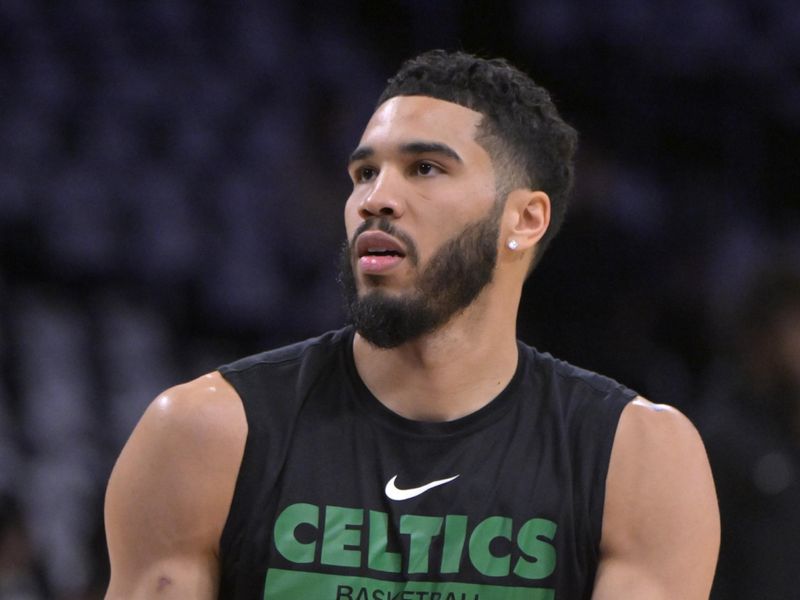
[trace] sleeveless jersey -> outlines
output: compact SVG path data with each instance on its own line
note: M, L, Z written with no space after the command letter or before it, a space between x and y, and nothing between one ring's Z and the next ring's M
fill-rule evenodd
M347 328L301 343L249 357L219 368L243 400L249 430L230 512L220 541L220 598L242 600L573 600L590 599L597 565L607 470L620 411L636 394L612 380L572 366L520 343L517 369L507 387L487 405L472 414L451 422L421 422L405 419L380 404L357 375L352 353L353 329Z

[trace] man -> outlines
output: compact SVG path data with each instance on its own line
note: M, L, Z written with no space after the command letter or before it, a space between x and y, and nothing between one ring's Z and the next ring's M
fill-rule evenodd
M343 255L342 278L353 326L296 345L247 358L163 394L149 407L120 456L107 490L106 517L112 572L108 598L420 599L707 599L718 550L719 527L714 488L702 443L690 423L673 409L652 404L612 380L575 368L516 341L515 323L523 282L560 224L571 185L575 132L561 120L546 92L504 61L433 51L406 63L385 90L348 165L354 188L344 210L348 241Z

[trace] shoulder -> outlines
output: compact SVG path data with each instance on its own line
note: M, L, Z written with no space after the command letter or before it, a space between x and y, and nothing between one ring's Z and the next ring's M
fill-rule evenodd
M151 402L133 431L119 457L117 468L135 462L138 457L159 456L159 466L180 470L208 464L217 460L233 459L231 448L235 448L243 444L247 433L247 424L241 402L237 393L218 372L213 372L189 382L169 388Z
M341 330L329 332L317 337L242 358L219 368L219 373L240 397L252 435L250 440L257 442L264 434L281 435L281 428L295 417L299 408L312 389L325 377L347 375L352 358L348 358L348 344L352 342L352 329L346 328Z
M188 383L171 388L153 400L134 430L117 460L108 485L105 505L106 531L112 567L112 583L123 590L140 583L142 573L148 573L148 565L161 565L175 561L181 564L211 564L217 552L219 540L230 506L247 434L247 425L241 403L236 393L216 371Z
M620 415L628 404L637 396L636 392L610 377L584 369L523 344L521 353L527 366L527 377L537 401L548 407L550 414L564 423L574 434L578 448L583 448L593 440L602 446L603 450L596 458L602 462L608 461L612 439L617 428Z
M216 371L187 383L170 388L153 400L141 418L122 451L112 474L111 484L127 487L136 483L146 483L148 479L163 477L192 480L194 487L222 475L217 469L233 467L240 460L247 433L247 425L242 405L237 393Z
M683 414L670 406L654 404L638 396L622 412L613 445L607 478L601 542L601 567L599 581L610 587L615 580L632 578L626 585L637 585L634 589L653 590L654 597L707 598L713 576L719 544L719 518L714 485L704 447L697 430Z
M150 405L137 426L134 435L146 435L154 438L152 442L167 443L178 446L185 444L198 445L203 447L228 444L237 440L246 434L246 424L240 398L237 393L219 372L214 371L190 382L170 388L158 396Z
M334 355L345 344L352 341L353 328L347 327L339 330L327 332L322 335L245 357L220 367L219 371L225 378L234 379L251 370L291 364L296 364L328 358Z
M153 400L143 415L122 451L112 476L112 483L124 488L139 483L146 485L148 481L162 478L186 483L183 487L169 486L164 489L166 493L174 489L174 500L176 504L194 499L185 490L207 490L215 496L232 483L230 473L237 473L247 435L247 423L241 401L237 393L218 372L213 372L187 383L170 388Z
M627 404L621 414L612 452L610 468L620 481L624 481L623 477L641 471L640 475L646 477L649 473L663 474L667 472L686 472L687 467L705 473L707 468L706 452L698 431L687 417L671 406L653 403L642 397L638 396Z
M714 490L705 449L697 429L679 410L667 405L655 404L639 396L627 405L621 415L612 450L607 485L607 520L611 510L618 505L638 507L655 506L674 509L686 509L686 499L704 500L701 506L709 506L714 496Z
M541 352L530 346L521 343L521 352L532 368L534 377L540 378L543 384L566 396L592 397L620 395L626 403L635 398L637 394L612 378L577 366L564 360L557 358L546 352Z

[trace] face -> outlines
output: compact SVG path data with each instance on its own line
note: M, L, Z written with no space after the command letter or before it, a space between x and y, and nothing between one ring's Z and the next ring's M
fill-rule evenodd
M393 347L439 328L453 316L471 304L492 278L496 261L499 224L503 206L498 200L490 156L473 138L482 115L459 105L426 97L414 96L389 99L373 115L348 167L354 188L344 210L349 242L343 250L341 277L351 318L360 334L378 347Z

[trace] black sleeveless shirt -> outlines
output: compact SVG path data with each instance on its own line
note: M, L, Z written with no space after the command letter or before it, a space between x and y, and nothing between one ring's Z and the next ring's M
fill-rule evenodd
M636 393L607 378L572 366L520 343L517 369L507 388L482 409L455 421L430 423L407 420L387 409L370 393L357 374L352 354L353 329L347 328L308 341L249 357L219 368L242 398L249 429L232 505L220 542L220 598L242 600L575 600L590 598L597 566L608 462L620 413Z

